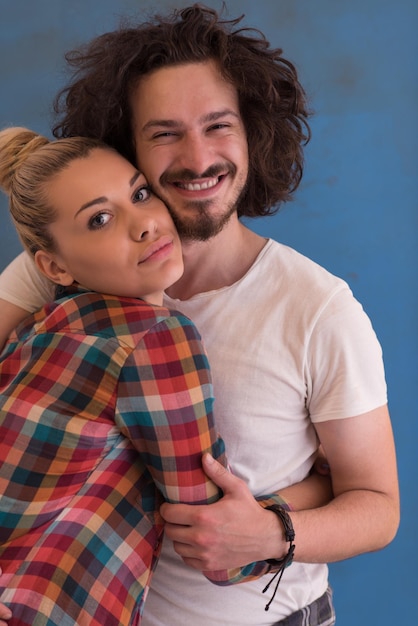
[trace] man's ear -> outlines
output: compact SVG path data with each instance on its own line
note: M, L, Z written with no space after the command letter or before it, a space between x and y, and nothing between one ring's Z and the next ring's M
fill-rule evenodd
M38 250L35 254L34 260L37 267L42 274L55 283L65 286L73 285L74 278L56 258L54 254L43 250Z

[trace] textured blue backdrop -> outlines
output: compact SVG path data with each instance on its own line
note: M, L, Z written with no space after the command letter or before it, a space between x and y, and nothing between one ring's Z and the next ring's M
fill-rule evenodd
M386 550L330 566L339 626L407 625L418 622L418 596L416 590L418 552L416 530L417 511L418 441L416 398L418 387L418 332L417 323L418 223L417 132L418 4L413 0L352 0L344 3L331 0L226 0L230 16L246 13L246 24L261 28L274 45L284 48L286 55L297 64L316 116L312 119L313 139L306 152L307 161L304 182L293 203L275 217L255 222L256 230L291 245L348 281L371 317L384 350L391 411L397 445L402 499L402 523L396 540ZM52 98L65 80L63 53L81 42L116 26L121 16L185 6L192 2L115 0L0 0L0 126L24 125L49 135ZM5 197L0 198L0 270L21 250L8 218ZM221 1L207 0L208 5L220 9Z

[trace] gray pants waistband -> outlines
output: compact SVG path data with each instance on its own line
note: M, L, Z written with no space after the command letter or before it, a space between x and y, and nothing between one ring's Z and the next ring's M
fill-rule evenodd
M275 623L271 626L334 626L335 622L335 612L332 600L332 591L330 586L325 593L319 598L307 606L286 617L286 618Z

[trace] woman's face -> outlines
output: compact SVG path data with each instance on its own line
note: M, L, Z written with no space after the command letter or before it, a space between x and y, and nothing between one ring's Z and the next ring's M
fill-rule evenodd
M55 253L39 253L38 265L42 268L42 255L49 254L54 258L48 268L55 272L54 282L69 286L74 280L86 288L102 293L121 296L140 297L149 302L160 304L162 300L162 292L179 278L183 271L181 244L172 220L164 204L150 191L146 179L125 159L113 151L99 148L92 150L88 156L74 160L48 183L48 201L56 212L56 218L49 228L56 245Z

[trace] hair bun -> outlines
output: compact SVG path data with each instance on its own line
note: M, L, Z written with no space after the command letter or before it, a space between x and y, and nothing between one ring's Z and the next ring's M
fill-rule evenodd
M0 131L0 186L8 195L9 193L16 173L29 156L39 148L50 142L47 138L23 127L12 127Z

